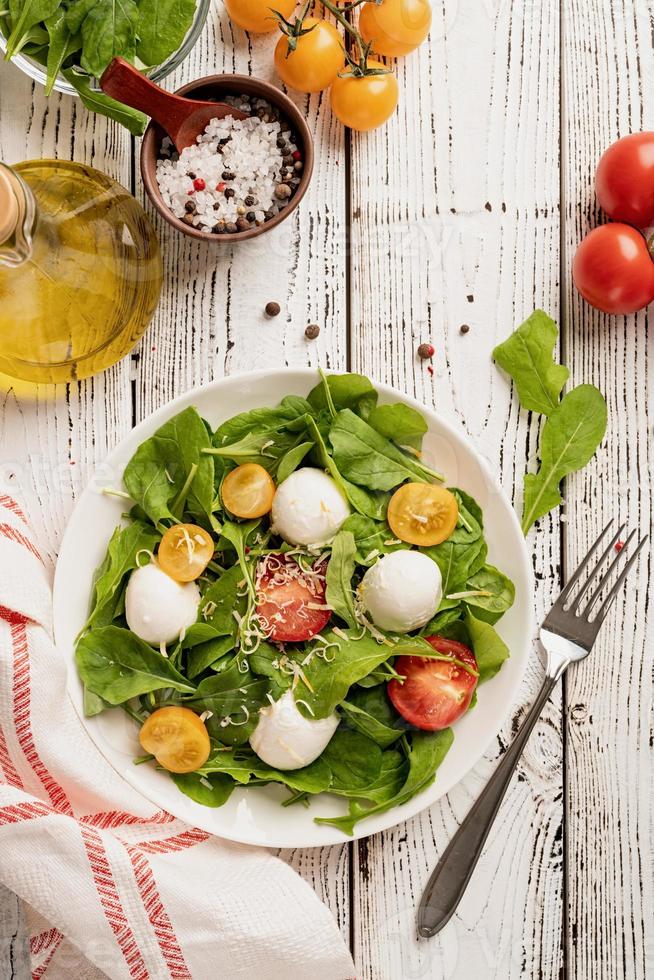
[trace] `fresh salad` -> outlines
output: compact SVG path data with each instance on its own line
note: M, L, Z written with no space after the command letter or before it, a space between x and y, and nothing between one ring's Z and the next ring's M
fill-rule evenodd
M180 791L202 805L220 807L235 789L282 783L289 792L282 805L308 805L313 795L328 792L349 800L347 816L315 819L351 834L358 821L403 803L430 785L453 740L452 725L475 704L478 686L499 670L510 653L493 626L514 601L514 584L488 561L481 508L462 489L444 487L442 476L425 463L420 447L428 426L419 412L403 403L380 404L372 382L358 374L322 376L307 398L289 395L275 408L257 408L229 419L213 431L192 406L177 414L140 446L124 470L124 490L111 491L131 500L126 526L116 528L95 578L89 618L77 642L76 657L88 716L120 706L136 723L144 755L134 761L167 770Z

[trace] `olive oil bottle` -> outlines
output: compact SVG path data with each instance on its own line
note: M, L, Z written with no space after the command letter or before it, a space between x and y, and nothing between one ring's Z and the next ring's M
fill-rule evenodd
M127 354L144 332L156 308L160 296L162 273L160 252L154 231L142 207L125 188L99 171L77 163L60 160L36 160L9 167L0 162L0 372L32 382L66 382L99 373Z

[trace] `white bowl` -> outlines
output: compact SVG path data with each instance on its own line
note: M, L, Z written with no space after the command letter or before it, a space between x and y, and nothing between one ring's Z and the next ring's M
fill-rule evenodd
M204 808L181 793L166 774L147 764L135 766L132 759L140 753L136 727L120 708L92 718L84 718L82 686L77 675L74 657L75 638L87 618L93 573L105 554L107 543L125 508L125 501L102 493L103 486L120 487L123 469L137 447L169 418L191 404L214 426L241 411L277 404L285 394L306 395L318 380L314 370L300 369L241 374L210 383L173 400L141 423L114 449L82 495L72 515L62 543L54 584L54 621L56 642L68 664L68 691L83 724L105 759L137 790L156 805L198 827L225 838L253 845L299 848L332 844L347 839L338 829L314 823L314 816L337 816L347 811L347 802L325 795L314 798L309 808L279 806L287 794L281 786L235 790L228 802L218 809ZM425 461L446 475L447 484L462 487L482 506L490 559L515 581L516 603L497 626L512 654L498 675L480 689L477 706L456 724L454 743L430 787L404 805L362 821L355 827L355 837L362 837L392 827L433 804L469 772L498 733L513 704L525 670L532 640L534 587L531 564L516 515L482 459L463 435L431 410L386 385L375 383L382 402L399 400L422 411L430 428L424 441Z

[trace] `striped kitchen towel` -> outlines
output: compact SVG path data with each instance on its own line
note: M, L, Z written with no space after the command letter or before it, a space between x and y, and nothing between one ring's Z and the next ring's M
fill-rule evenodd
M49 578L20 507L8 496L0 496L0 880L27 903L33 978L89 980L105 977L130 980L343 980L354 975L353 964L332 917L307 884L284 863L266 851L225 842L153 808L116 774L88 738L66 694L64 662L51 641L51 599Z

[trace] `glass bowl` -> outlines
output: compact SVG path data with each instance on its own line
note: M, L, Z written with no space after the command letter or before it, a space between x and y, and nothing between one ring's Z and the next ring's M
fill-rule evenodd
M197 4L194 19L188 32L181 45L166 61L150 70L147 74L154 82L159 82L174 71L187 56L195 44L205 24L212 0L197 0ZM35 82L43 86L46 82L47 75L45 67L37 61L22 54L17 54L10 62L22 71ZM78 93L74 87L60 76L55 82L53 90L58 92L77 97ZM0 32L0 51L4 54L6 50L6 39Z

